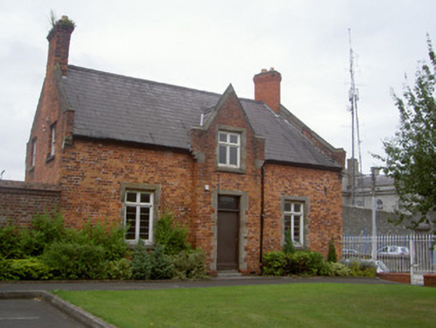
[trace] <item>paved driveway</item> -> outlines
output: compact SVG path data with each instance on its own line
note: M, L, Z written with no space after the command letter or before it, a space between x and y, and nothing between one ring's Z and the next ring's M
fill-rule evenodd
M28 327L37 328L72 328L85 327L54 307L38 298L34 299L8 299L0 300L0 327L5 328L30 328Z

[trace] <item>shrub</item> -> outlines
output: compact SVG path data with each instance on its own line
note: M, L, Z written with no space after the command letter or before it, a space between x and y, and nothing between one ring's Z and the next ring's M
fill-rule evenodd
M134 279L143 279L147 280L152 279L152 280L159 279L169 279L173 277L174 266L171 262L169 257L164 253L164 249L162 245L157 244L155 250L151 252L148 252L142 240L139 240L135 248L134 252L134 256L132 262L132 275Z
M52 276L49 267L36 258L31 258L27 259L14 259L10 260L0 259L0 280L39 280L50 279Z
M46 214L44 215L37 216L32 220L30 228L23 228L17 227L9 223L4 227L0 227L0 255L8 259L13 259L38 256L42 254L47 245L62 239L64 235L63 220L62 216L58 214L51 215Z
M26 259L19 259L11 260L11 271L14 276L21 280L43 280L50 279L52 276L51 272L50 267L36 258L30 258Z
M47 247L42 257L42 261L48 265L53 270L54 278L65 279L104 279L106 276L106 270L107 264L105 260L105 252L104 247L86 244L83 245L75 243L64 243L56 242Z
M323 257L320 253L312 251L297 251L293 254L287 254L285 257L285 265L284 269L286 274L304 276L313 276L320 275L324 272L325 265Z
M123 280L130 279L132 278L132 274L131 263L127 258L122 258L122 259L111 261L108 264L107 272L108 278L112 279Z
M9 259L19 258L24 256L20 243L20 236L18 228L14 226L8 222L6 226L0 227L0 258Z
M33 219L31 224L32 230L40 232L39 241L45 244L51 243L59 241L63 238L65 234L64 223L62 215L58 213L51 214L53 215L47 214L37 216Z
M120 226L99 222L92 224L88 222L83 229L67 229L65 240L71 243L75 243L83 245L89 244L90 245L100 246L104 248L107 260L110 261L118 260L126 256L128 252L128 247L124 240L125 229Z
M323 275L332 276L347 276L351 275L351 270L345 265L341 263L331 262L327 262L326 261L324 270Z
M270 252L267 252L263 257L263 264L262 268L263 272L263 275L280 276L284 275L285 273L286 257L284 252L274 251Z
M337 262L337 255L335 246L333 237L332 237L329 243L328 247L327 262Z
M204 254L200 248L195 250L187 250L183 251L178 254L171 257L171 262L174 266L173 279L202 279L207 277L207 270L205 262L206 258L205 254Z
M188 230L184 227L174 221L174 215L168 212L164 212L157 222L155 229L155 239L156 243L162 245L164 249L165 254L170 255L175 255L181 252L191 248L189 243L187 241Z
M133 259L131 263L132 275L133 279L150 279L151 275L151 267L152 265L150 256L148 253L143 240L139 240L134 250Z
M285 242L283 246L283 252L286 254L292 254L296 251L295 250L292 239L291 232L290 230L287 230L285 234Z
M375 277L376 275L377 269L375 264L369 261L357 258L350 258L352 259L341 260L341 263L347 266L350 270L350 274L351 276L360 277Z
M11 268L12 264L12 260L8 260L0 256L0 280L18 280L19 278L15 275L13 273Z
M171 262L170 257L165 254L163 246L157 243L155 250L150 254L152 266L151 275L151 279L155 280L162 279L171 279L173 276L174 266Z

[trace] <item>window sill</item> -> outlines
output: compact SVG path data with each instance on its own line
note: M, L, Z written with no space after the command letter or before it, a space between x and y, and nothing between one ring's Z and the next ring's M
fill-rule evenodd
M223 166L217 166L216 169L218 171L230 173L242 174L246 174L245 169L240 168L236 168Z
M45 160L45 163L49 163L49 162L54 160L55 156L56 155L52 155L48 156Z
M131 240L124 240L124 241L129 249L133 249L137 246L138 242L139 241ZM144 240L144 245L146 249L150 250L154 250L156 246L155 244L146 243Z

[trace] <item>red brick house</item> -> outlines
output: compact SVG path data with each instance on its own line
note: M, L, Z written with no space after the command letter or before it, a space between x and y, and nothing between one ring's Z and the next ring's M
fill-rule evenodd
M133 244L140 238L153 246L153 226L160 211L167 209L175 213L176 219L189 227L191 243L207 253L211 273L230 268L244 273L259 272L261 255L267 251L282 249L285 229L290 229L297 248L312 249L326 254L330 237L340 240L342 233L342 193L341 174L345 157L344 151L331 146L289 112L280 102L280 73L272 69L254 76L255 100L239 98L230 84L223 95L139 79L68 65L69 43L74 26L59 24L48 34L49 50L46 76L27 147L26 181L52 184L61 189L60 208L68 225L81 227L84 222L102 220L130 225L125 241Z

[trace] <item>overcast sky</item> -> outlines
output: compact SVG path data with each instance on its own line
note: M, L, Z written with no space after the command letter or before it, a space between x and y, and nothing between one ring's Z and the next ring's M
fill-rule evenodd
M240 97L254 98L253 76L265 68L273 67L282 74L282 104L332 145L347 150L347 157L351 157L351 115L349 111L348 92L350 85L350 59L349 28L357 64L355 76L360 98L358 105L364 173L369 173L369 167L378 164L369 153L383 154L382 141L393 136L398 124L398 113L391 96L391 89L401 95L406 73L412 85L418 61L427 60L426 32L436 41L436 0L301 0L233 1L147 0L138 1L92 0L58 1L42 0L0 0L0 173L4 170L3 179L24 180L25 149L44 78L48 46L46 37L50 27L50 10L58 16L67 15L78 25L71 39L69 63L98 70L220 93L231 83Z

